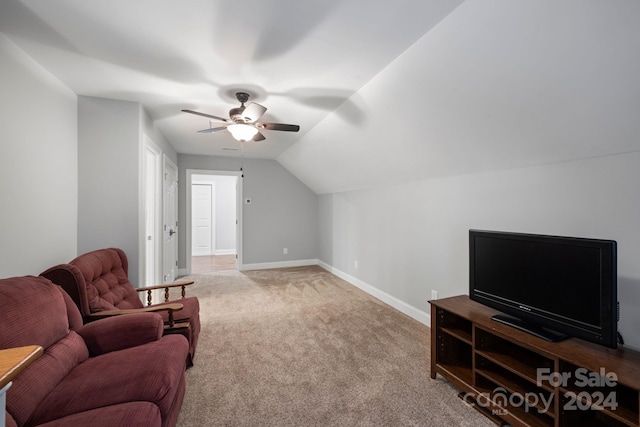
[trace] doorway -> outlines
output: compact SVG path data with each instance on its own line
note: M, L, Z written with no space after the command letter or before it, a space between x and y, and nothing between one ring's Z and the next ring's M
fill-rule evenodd
M187 224L187 269L192 274L203 274L226 270L237 270L241 264L241 234L242 226L240 173L228 171L187 170L187 210L186 214Z

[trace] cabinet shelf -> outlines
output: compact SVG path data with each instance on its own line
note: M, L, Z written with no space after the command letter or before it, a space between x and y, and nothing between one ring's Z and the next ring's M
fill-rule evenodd
M614 350L573 338L560 342L552 343L490 320L496 311L475 302L464 295L431 302L432 351L431 358L431 378L439 374L463 391L459 395L485 400L484 405L478 399L474 407L492 419L515 426L552 426L556 427L589 426L611 426L640 427L640 353L629 349ZM608 372L617 373L617 380L604 381Z
M470 382L472 378L472 369L469 367L459 365L443 364L439 364L440 372L446 373L451 382L463 384L466 384Z
M443 327L441 331L448 334L455 338L456 338L462 341L467 344L471 345L472 343L472 336L470 331L462 330L464 329L458 329L448 328Z
M554 361L536 354L516 345L511 344L501 339L497 339L494 343L486 346L482 345L480 349L476 346L476 352L480 355L513 373L524 378L533 384L537 384L537 369L542 368L554 369ZM484 331L478 331L478 335L486 334L488 336Z
M553 416L548 413L540 412L536 409L523 406L516 406L509 404L504 405L504 399L502 395L498 396L495 395L496 383L487 379L481 379L477 384L475 388L484 396L490 396L490 401L489 408L492 414L497 416L512 425L518 425L546 427L553 426L555 421ZM483 396L483 401L478 403L482 406L486 408L487 404Z
M515 394L525 397L527 402L526 405L555 419L554 392L545 389L541 387L531 387L530 383L520 377L493 364L490 361L481 359L476 362L475 374L483 377L506 390L511 394Z

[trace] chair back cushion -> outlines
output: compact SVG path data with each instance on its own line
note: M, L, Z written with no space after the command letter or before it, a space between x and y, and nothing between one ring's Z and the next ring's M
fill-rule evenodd
M106 310L141 308L144 307L134 287L130 282L127 275L128 271L128 264L125 252L117 248L108 248L90 252L79 256L69 263L79 269L84 279L89 308L92 313Z
M67 307L61 289L43 277L25 276L0 280L0 298L2 309L0 313L0 349L34 345L39 345L46 349L54 343L65 337L69 332L69 325L67 313Z
M69 295L71 299L79 309L82 317L88 317L91 313L87 297L85 281L80 271L76 266L69 264L59 264L44 271L39 275L47 278L64 289L65 293Z
M2 304L0 315L0 349L33 345L40 345L45 349L44 354L15 378L7 397L6 410L18 425L25 425L38 405L71 370L88 357L88 350L82 338L75 332L69 330L70 320L75 326L81 320L78 310L70 298L66 297L62 289L43 277L26 276L0 280L0 300Z

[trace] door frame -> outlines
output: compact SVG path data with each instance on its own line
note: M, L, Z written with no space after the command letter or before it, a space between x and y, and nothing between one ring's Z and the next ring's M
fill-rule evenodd
M162 152L149 136L144 133L143 138L142 179L141 216L140 239L140 258L139 268L140 286L155 285L162 276L162 261L161 257L162 249L162 224L161 212L162 206L162 187L161 172ZM148 263L150 259L153 264L153 277L147 277ZM147 153L152 156L152 166L147 159ZM153 253L149 254L147 248L151 246ZM150 229L154 231L151 236L146 232ZM153 245L148 245L149 236Z
M192 239L190 231L192 226L191 216L192 214L192 196L191 191L193 179L193 175L212 175L233 176L237 177L236 184L236 217L237 221L236 232L236 267L239 271L242 270L243 250L242 238L243 234L243 207L242 198L243 180L241 171L208 170L194 169L186 169L186 207L185 212L186 231L186 262L187 274L191 274L192 268Z

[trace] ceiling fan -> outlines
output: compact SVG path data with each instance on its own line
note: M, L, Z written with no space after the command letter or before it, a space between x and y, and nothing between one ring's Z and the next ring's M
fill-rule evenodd
M249 99L249 94L245 92L236 92L236 99L241 103L241 107L232 108L229 112L229 119L195 111L186 109L180 110L184 112L201 116L223 122L220 126L212 127L198 131L200 133L211 133L224 130L228 130L236 140L243 142L250 141L260 141L266 139L260 130L270 130L296 132L301 128L298 125L258 122L259 118L266 112L267 108L253 102L249 103L245 108L245 104Z

